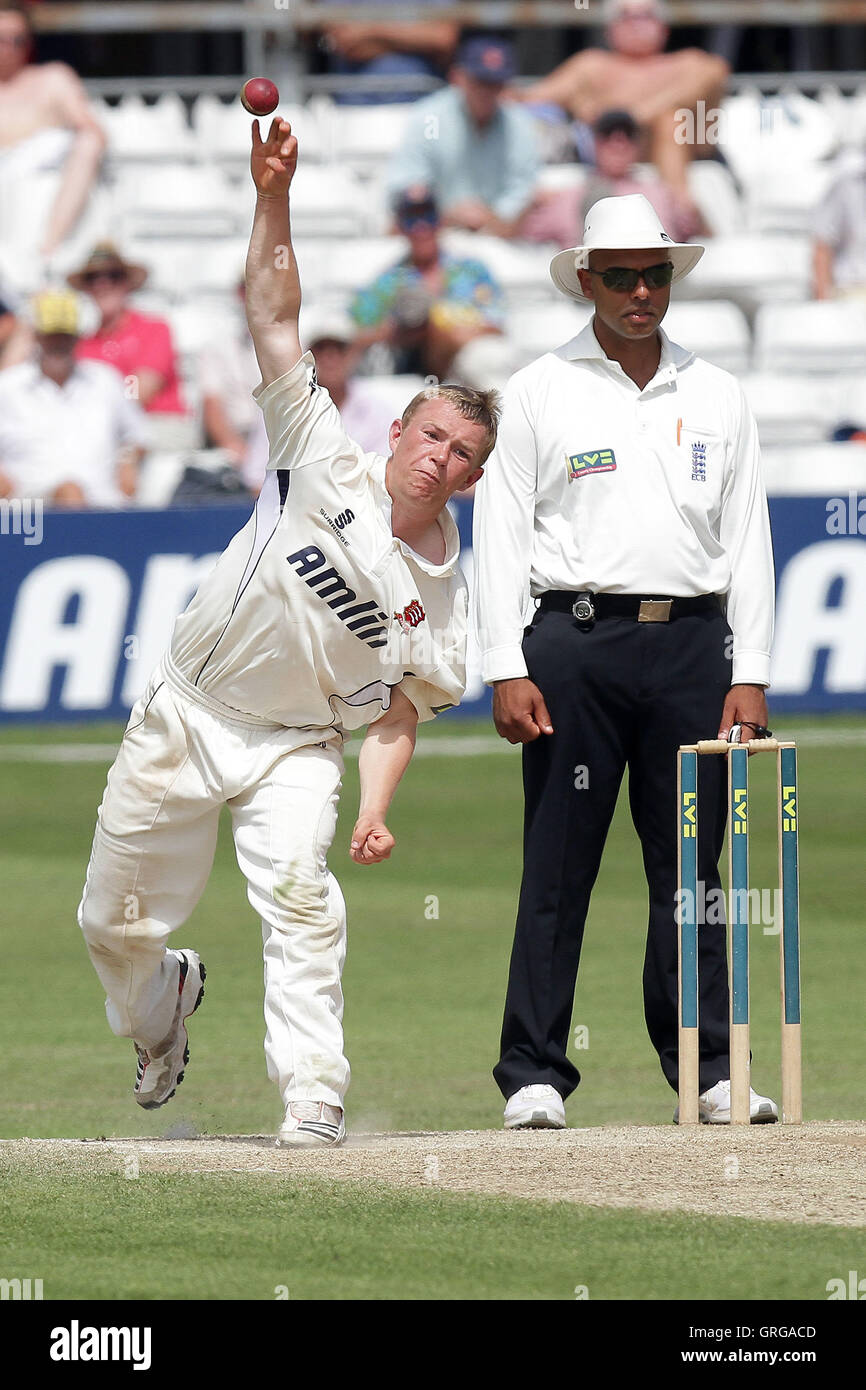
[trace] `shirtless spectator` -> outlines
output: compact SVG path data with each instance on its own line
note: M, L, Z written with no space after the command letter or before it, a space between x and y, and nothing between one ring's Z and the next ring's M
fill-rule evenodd
M606 0L604 15L609 51L588 48L573 55L541 81L510 93L519 101L530 103L554 103L563 107L573 118L591 127L606 109L626 109L648 133L647 156L656 167L663 181L688 200L687 170L691 158L717 153L699 141L682 143L674 137L683 130L683 111L695 112L698 100L705 102L705 111L720 106L730 69L725 60L696 48L664 53L669 33L663 0ZM694 135L701 135L701 120L694 120Z
M347 23L328 26L323 32L322 43L329 55L329 69L333 74L393 77L408 75L441 76L451 60L459 37L459 26L448 21L431 19L423 22ZM335 93L335 102L345 104L380 104L411 101L419 96L419 91L384 90ZM435 9L451 0L426 0L428 8ZM380 0L400 7L402 0ZM346 0L350 5L364 0Z
M72 233L88 201L106 146L106 137L91 108L79 78L68 65L56 62L39 65L33 64L33 37L26 5L0 0L0 238L23 257L35 254L43 264L54 255ZM22 278L41 278L32 261L22 271Z

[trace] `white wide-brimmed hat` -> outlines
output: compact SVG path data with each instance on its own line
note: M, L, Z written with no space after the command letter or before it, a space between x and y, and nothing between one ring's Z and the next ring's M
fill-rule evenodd
M556 287L569 297L585 302L590 302L582 290L577 273L578 269L588 269L590 252L594 250L638 250L663 248L674 267L672 284L682 278L692 270L704 253L704 245L675 243L666 232L653 206L643 194L632 194L605 198L598 201L589 209L585 220L583 245L559 252L550 262L550 273Z

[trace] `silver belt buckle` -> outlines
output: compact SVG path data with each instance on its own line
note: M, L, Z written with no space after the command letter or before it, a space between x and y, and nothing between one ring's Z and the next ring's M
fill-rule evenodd
M640 603L638 618L638 622L669 622L672 600L645 600Z

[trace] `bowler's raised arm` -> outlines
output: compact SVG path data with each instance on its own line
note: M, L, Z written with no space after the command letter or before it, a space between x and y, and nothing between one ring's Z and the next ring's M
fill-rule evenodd
M298 332L301 290L297 264L291 242L289 214L289 190L297 165L298 146L289 122L276 118L272 121L266 140L262 139L258 120L254 121L251 171L257 192L255 214L246 265L246 314L264 384L268 385L289 371L302 355Z

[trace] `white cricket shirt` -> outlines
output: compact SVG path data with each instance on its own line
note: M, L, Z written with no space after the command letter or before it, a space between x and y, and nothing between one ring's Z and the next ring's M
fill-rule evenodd
M755 420L734 377L671 342L661 330L662 351L657 373L642 391L601 349L591 322L572 341L519 370L507 384L497 444L474 506L475 620L485 682L527 675L521 644L529 599L549 590L577 590L653 596L724 595L733 636L732 683L768 684L774 601L774 580L769 521Z
M98 362L78 361L63 387L45 375L37 361L25 361L0 372L0 470L9 475L17 496L46 498L63 482L78 482L89 506L116 507L129 504L117 486L116 472L120 450L128 446L146 447L149 438L142 408L126 397L123 379L114 368Z
M328 392L316 383L313 355L308 352L280 379L253 392L265 417L271 448L267 477L251 519L232 541L175 626L167 660L168 674L234 714L254 721L302 729L355 729L374 721L389 707L392 688L399 684L424 721L463 697L467 607L466 585L458 567L459 536L447 511L439 516L447 547L444 564L431 564L391 533L384 456L365 453L349 439Z

